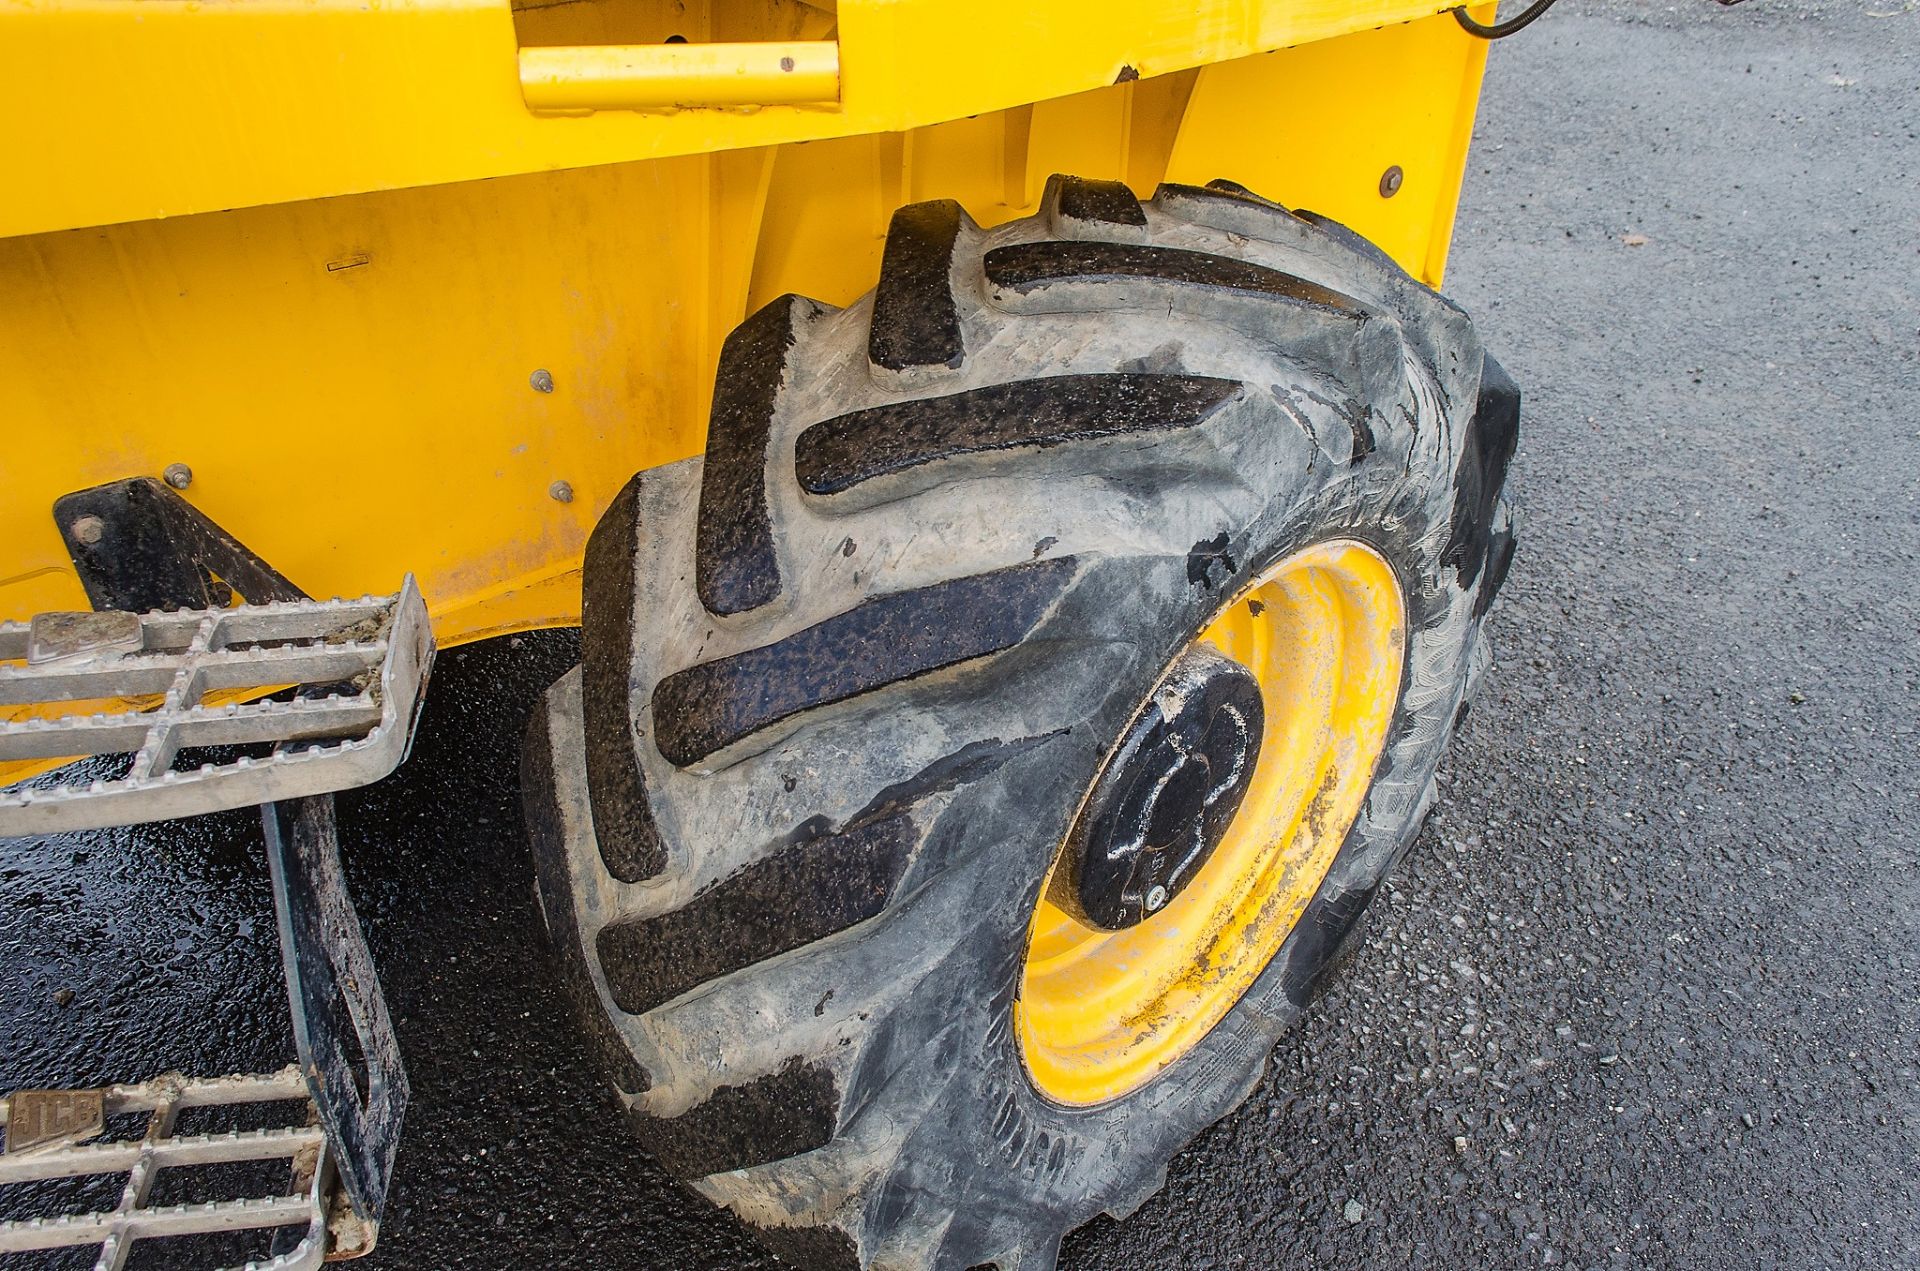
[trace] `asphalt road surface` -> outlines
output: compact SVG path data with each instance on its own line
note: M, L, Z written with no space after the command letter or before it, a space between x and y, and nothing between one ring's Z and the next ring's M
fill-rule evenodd
M1521 551L1494 627L1499 664L1445 771L1442 800L1352 970L1279 1053L1257 1094L1174 1163L1166 1190L1124 1224L1101 1219L1068 1240L1064 1267L1920 1267L1920 765L1914 758L1920 689L1920 16L1913 0L1655 5L1573 1L1494 50L1449 283L1529 396L1513 491L1524 519ZM416 1090L378 1266L414 1271L539 1267L773 1268L727 1219L675 1188L631 1146L575 1041L535 917L516 801L513 748L533 695L571 661L570 638L549 633L444 656L413 761L384 787L342 799L352 873L385 973ZM0 1084L278 1066L290 1052L258 828L239 813L180 831L141 829L8 845L0 871Z

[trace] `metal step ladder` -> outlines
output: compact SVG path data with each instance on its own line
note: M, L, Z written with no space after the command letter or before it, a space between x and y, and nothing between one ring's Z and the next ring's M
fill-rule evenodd
M0 789L0 837L96 828L188 816L352 788L380 779L404 758L434 648L424 604L410 575L396 596L348 601L293 601L201 611L43 613L26 622L0 624L0 707L32 707L31 715L0 722L0 761L66 759L115 754L133 756L122 774L102 777L83 766L63 769L65 780ZM268 751L262 758L243 753L182 766L181 755L212 747L248 747Z
M174 1074L100 1090L19 1090L0 1100L0 1186L101 1175L124 1175L119 1204L111 1210L0 1221L0 1255L94 1245L96 1271L121 1271L135 1242L274 1228L272 1253L243 1263L253 1271L295 1271L371 1251L376 1240L409 1089L383 995L341 872L331 794L384 778L405 760L435 653L425 605L410 575L396 595L352 601L293 600L186 611L48 613L0 628L0 763L60 761L61 767L0 790L0 861L8 838L139 823L260 804L299 1062L273 1074L194 1078ZM149 1204L155 1180L165 1169L284 1160L287 1184L277 1192L179 1205ZM179 1119L250 1107L278 1123L261 1128L181 1133ZM146 1115L138 1137L115 1136L129 1113Z

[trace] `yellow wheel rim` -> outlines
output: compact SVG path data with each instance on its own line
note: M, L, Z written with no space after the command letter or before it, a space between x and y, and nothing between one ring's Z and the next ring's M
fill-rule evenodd
M1211 856L1167 906L1133 927L1113 932L1086 925L1047 899L1062 863L1056 858L1034 914L1015 1016L1027 1069L1040 1092L1062 1104L1090 1106L1135 1091L1190 1051L1234 1006L1273 958L1318 890L1366 795L1397 703L1405 644L1404 599L1390 567L1375 550L1356 541L1339 540L1308 548L1271 567L1222 609L1196 639L1251 670L1260 683L1265 716L1260 753L1240 807Z

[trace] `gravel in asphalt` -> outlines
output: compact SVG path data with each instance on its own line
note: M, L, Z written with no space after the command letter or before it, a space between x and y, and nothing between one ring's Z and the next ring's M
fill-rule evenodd
M1524 538L1493 632L1499 660L1445 770L1441 799L1413 856L1375 910L1366 948L1295 1035L1249 1102L1175 1161L1165 1190L1126 1222L1097 1221L1068 1240L1064 1268L1343 1266L1920 1267L1920 768L1914 760L1920 660L1920 16L1913 0L1674 6L1570 0L1494 51L1449 281L1528 397L1513 487ZM341 799L350 872L385 975L416 1090L378 1266L415 1269L628 1266L718 1271L778 1265L638 1155L579 1048L538 928L514 785L517 733L533 698L575 655L571 635L546 632L443 655L414 759L388 784ZM0 871L0 1088L162 1071L277 1068L291 1051L258 826L239 813L193 824L8 843Z

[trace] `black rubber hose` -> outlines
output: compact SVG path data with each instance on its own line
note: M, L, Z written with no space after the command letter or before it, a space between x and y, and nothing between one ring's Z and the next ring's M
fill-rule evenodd
M1496 40L1513 34L1531 24L1552 7L1556 0L1537 0L1517 16L1506 21L1483 25L1469 16L1464 6L1450 10L1461 27L1472 35L1488 40Z

